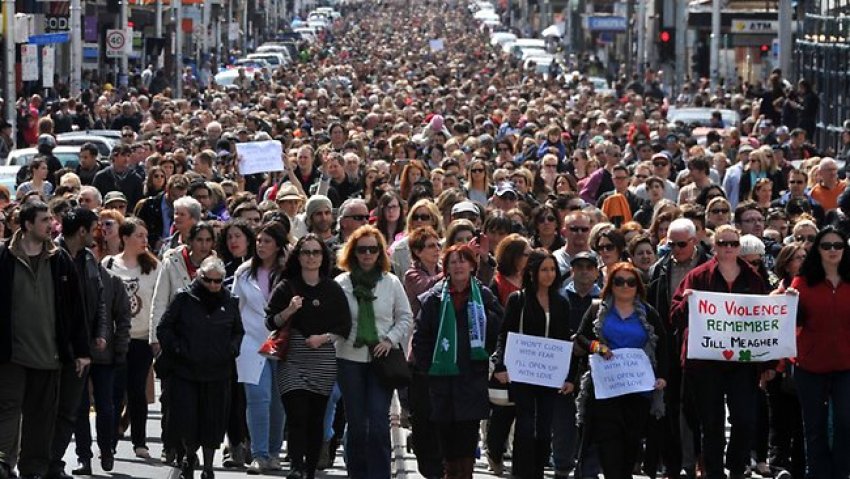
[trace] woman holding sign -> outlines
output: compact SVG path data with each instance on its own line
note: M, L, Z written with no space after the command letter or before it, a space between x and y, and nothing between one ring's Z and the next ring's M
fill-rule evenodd
M685 360L685 379L694 390L699 421L702 426L702 439L705 473L705 479L725 478L724 467L724 450L726 450L726 463L732 478L743 478L756 428L756 407L760 373L765 383L775 378L775 370L766 368L764 363L747 360L733 362L731 357L725 361L718 361L691 359ZM715 257L690 271L682 281L673 296L671 308L671 319L675 325L684 328L688 326L689 315L688 298L695 290L725 293L732 297L736 294L764 295L769 292L767 285L752 266L739 257L741 246L741 235L732 225L721 225L715 230L714 245ZM727 406L732 426L729 445L726 449L725 426ZM683 342L683 352L687 353L687 335Z
M569 326L569 302L557 292L560 276L554 256L544 249L536 249L530 254L523 280L523 289L510 295L507 302L504 320L498 342L495 378L502 383L507 383L509 379L504 362L508 333L557 339L568 341L574 333ZM517 382L510 383L516 410L516 420L513 450L513 475L524 479L541 478L550 456L550 444L554 402L558 394L569 395L575 390L573 383L565 381L560 389ZM541 349L538 353L542 355L546 352Z
M605 359L601 366L618 356L618 350L643 353L651 366L656 380L650 386L651 391L614 395L605 399L595 399L600 395L592 378L592 371L584 374L577 403L579 423L583 426L582 449L592 442L598 446L601 465L606 479L631 478L645 424L650 413L660 418L664 413L663 390L666 385L669 355L666 349L665 331L658 312L645 301L645 289L640 272L631 263L621 262L611 265L601 296L602 304L594 304L585 315L575 339L576 347Z
M850 474L850 375L850 300L850 258L847 235L832 227L827 227L816 235L814 242L805 259L799 275L793 280L791 287L799 291L798 322L799 330L797 340L798 352L794 377L803 415L807 462L807 477L828 479L847 478ZM832 444L828 430L832 411Z
M472 479L478 435L479 422L487 417L490 408L488 394L489 354L494 350L502 316L502 309L494 294L474 277L478 260L472 249L466 245L453 245L444 252L442 260L447 279L439 282L432 289L420 296L422 307L416 319L413 341L413 351L417 370L428 372L431 407L431 420L437 425L440 446L444 461L445 477Z

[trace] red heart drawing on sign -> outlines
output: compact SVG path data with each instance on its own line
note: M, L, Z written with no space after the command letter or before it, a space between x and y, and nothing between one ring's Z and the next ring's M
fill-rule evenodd
M735 353L731 350L724 350L722 353L724 357L726 360L730 360L733 358L734 354Z

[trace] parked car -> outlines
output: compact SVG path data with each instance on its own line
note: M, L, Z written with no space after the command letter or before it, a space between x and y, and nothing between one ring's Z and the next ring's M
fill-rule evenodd
M87 143L92 143L97 147L100 156L106 158L110 157L111 152L115 145L120 143L120 131L115 130L119 135L119 137L105 136L97 135L82 131L65 133L57 135L57 145L62 146L81 146Z
M81 146L77 145L60 145L55 148L53 153L59 160L63 167L68 167L75 168L79 163ZM25 148L23 149L17 149L10 152L3 165L8 166L16 166L19 168L30 163L33 158L38 154L37 148Z
M710 122L712 113L719 110L725 127L737 127L740 123L740 114L734 110L709 108L669 108L667 115L667 122L674 123L680 122L688 126L697 125L706 127L711 126Z

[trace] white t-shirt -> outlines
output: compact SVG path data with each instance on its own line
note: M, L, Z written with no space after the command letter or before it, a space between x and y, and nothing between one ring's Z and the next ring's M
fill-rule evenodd
M154 290L160 266L159 262L148 274L142 274L141 265L131 269L126 266L120 255L106 257L102 261L102 265L121 278L123 282L130 301L131 320L130 335L131 339L139 339L147 342L149 338L151 307L152 307Z

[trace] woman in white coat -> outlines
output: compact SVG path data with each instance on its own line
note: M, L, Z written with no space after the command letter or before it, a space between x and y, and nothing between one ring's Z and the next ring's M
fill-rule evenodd
M239 299L239 307L245 333L236 363L239 383L244 383L246 398L246 414L248 429L251 440L251 452L253 459L247 470L248 474L262 474L268 471L280 469L279 456L283 440L284 413L275 379L277 363L258 354L258 350L269 334L265 324L266 317L265 309L287 254L289 241L285 227L276 221L262 225L257 235L255 254L236 270L233 292Z
M389 409L393 391L381 383L372 364L373 358L385 356L407 338L412 322L411 308L401 281L389 271L390 263L384 238L376 227L366 225L357 229L348 240L339 257L339 267L347 272L335 278L345 292L352 318L352 326L348 337L336 343L338 381L344 402L348 424L346 450L348 474L351 479L387 478L391 476L390 460L391 448L390 440Z

